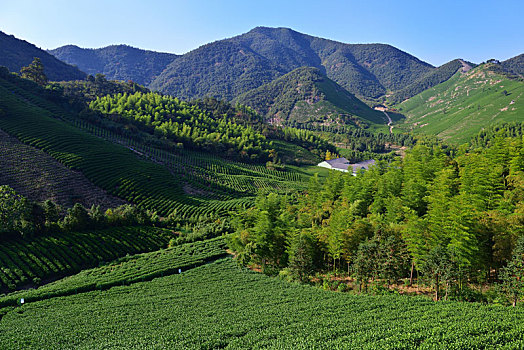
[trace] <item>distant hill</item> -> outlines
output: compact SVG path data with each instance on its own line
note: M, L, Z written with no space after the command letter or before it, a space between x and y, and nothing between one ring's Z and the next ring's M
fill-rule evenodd
M514 74L524 76L524 54L523 54L516 56L500 63L504 70Z
M252 107L268 120L276 124L303 127L309 124L318 125L346 124L364 127L370 123L385 124L384 116L382 112L375 111L330 79L322 75L320 69L309 67L301 67L271 82L243 94L233 101Z
M154 77L161 73L165 67L179 56L174 54L143 50L125 45L114 45L103 48L95 49L86 49L71 45L68 45L47 51L62 61L63 61L77 66L86 73L93 75L100 73L104 74L110 80L118 80L125 81L130 80L143 85L149 84Z
M419 79L388 97L388 101L393 104L401 102L409 98L449 79L460 69L466 71L474 67L475 64L458 59L455 59L431 71Z
M406 116L405 124L400 124L399 127L419 133L431 134L436 135L453 143L463 143L468 141L482 129L488 126L502 122L515 122L523 120L524 106L524 82L520 79L510 78L508 74L502 73L498 64L494 63L486 63L464 73L460 70L450 79L411 98L397 106L400 113Z
M287 28L276 28L258 27L245 34L207 44L180 57L174 61L149 85L151 89L188 99L202 97L207 95L230 100L247 91L252 90L300 67L307 66L318 68L325 75L358 97L373 101L381 98L388 92L402 89L433 70L434 67L392 46L383 44L347 44L300 33Z
M23 40L18 39L12 35L8 35L0 31L0 66L5 66L12 72L19 72L21 68L30 64L36 56L40 58L44 66L44 71L50 81L67 81L84 79L87 75L75 67L61 61L45 51L36 47L36 46Z

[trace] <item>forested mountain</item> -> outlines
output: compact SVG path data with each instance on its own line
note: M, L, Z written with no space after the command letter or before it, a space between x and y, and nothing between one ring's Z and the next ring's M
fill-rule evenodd
M66 81L84 79L86 74L75 67L61 61L45 51L26 41L17 38L12 35L8 35L0 31L0 66L4 66L13 72L19 72L22 67L27 66L32 62L35 57L39 57L45 68L45 73L48 79L52 81Z
M507 71L514 74L524 76L524 54L520 54L520 55L514 57L500 63L501 66Z
M406 116L405 123L397 126L417 133L432 134L454 143L461 143L466 142L484 128L500 122L522 121L522 115L524 107L524 83L521 79L507 73L496 63L486 63L464 73L459 71L450 79L413 97L397 106L399 112Z
M68 45L47 51L64 62L75 65L88 74L95 75L98 73L104 74L110 80L117 80L126 81L130 80L143 85L149 84L155 76L162 72L165 67L179 56L174 54L143 50L125 45L112 45L107 47L96 49L87 49L72 45Z
M460 59L456 59L445 64L431 71L419 79L388 97L388 102L393 103L399 103L409 98L449 79L461 68L464 73L476 65L472 63L466 62Z
M237 97L234 101L251 107L275 124L302 127L308 126L313 128L323 125L327 126L336 124L351 125L362 127L368 127L369 123L384 124L385 118L382 112L375 111L330 79L321 74L320 69L309 67L301 67L269 83L247 92Z
M246 91L256 88L300 67L307 66L318 68L321 72L358 97L369 100L378 99L387 92L401 89L433 70L432 66L404 52L389 45L379 44L347 44L303 34L287 28L276 28L258 27L245 34L207 44L180 57L170 64L150 85L152 89L184 98L193 98L209 95L230 100Z

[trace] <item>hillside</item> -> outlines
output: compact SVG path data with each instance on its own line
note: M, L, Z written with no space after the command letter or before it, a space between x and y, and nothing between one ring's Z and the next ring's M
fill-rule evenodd
M376 124L385 124L383 112L376 112L330 79L322 75L319 69L310 67L301 67L269 83L247 92L236 98L234 102L250 106L274 124L298 127L316 127L335 124L350 125L361 127L368 127L369 123Z
M393 103L391 104L399 103L424 91L449 79L460 69L465 72L475 66L474 64L458 59L456 59L445 64L431 71L419 79L393 94L387 98L388 102Z
M524 54L523 54L516 56L500 63L504 70L516 75L524 76Z
M46 98L46 91L29 81L8 73L0 78L0 129L28 145L40 149L67 167L81 172L95 185L112 195L123 199L143 209L152 210L163 216L174 214L181 220L198 220L199 216L212 217L224 215L233 208L249 206L260 189L282 193L304 189L311 174L307 169L284 166L279 170L267 168L265 162L253 163L250 156L247 163L227 160L217 155L185 149L184 143L176 144L163 138L161 134L141 131L129 121L117 115L85 111L77 114L64 108L55 95L52 99ZM299 151L309 164L316 164L321 159L318 154L327 143L305 131L291 131L282 136L294 144L283 142L274 146L278 153L283 153ZM196 126L212 128L218 122L209 116L190 112L198 107L169 98L164 100L156 94L147 104L145 100L134 100L145 108L153 108L150 102L156 99L167 103L175 109L179 107L180 117L184 124L182 135L190 142L189 132ZM237 125L244 137L261 134ZM216 133L212 139L213 130L209 130L209 142L220 141ZM129 110L131 115L141 116L145 109ZM195 141L204 143L203 137L196 137ZM239 151L249 143L241 143ZM223 128L229 122L220 122ZM301 163L297 159L291 163ZM279 159L286 158L284 153ZM167 126L176 124L167 122Z
M423 92L396 106L400 112L406 116L405 124L399 124L400 128L417 133L436 135L452 143L464 143L477 134L481 129L490 125L502 122L521 121L524 108L524 81L517 79L511 79L506 74L501 74L497 64L489 63L479 66L464 73L459 71L449 80Z
M303 34L287 28L276 28L258 27L245 34L207 44L183 55L170 64L150 85L151 89L174 95L183 98L194 98L209 95L229 100L247 91L254 89L302 66L308 66L317 68L328 77L358 97L370 100L380 99L387 92L401 89L433 70L432 66L392 46L383 44L347 44Z
M5 66L12 72L19 72L22 67L27 66L32 62L35 57L40 58L44 66L44 71L50 81L67 81L84 79L87 75L75 67L61 61L45 51L36 47L36 46L23 40L18 39L12 35L8 35L0 31L0 66Z
M115 80L126 81L131 80L139 84L146 85L150 83L154 77L161 73L165 67L180 56L173 54L144 50L125 45L112 45L107 47L96 49L87 49L72 45L67 45L48 51L48 52L64 62L75 65L88 74L95 75L98 73L104 74L108 80Z
M33 201L41 202L50 199L61 206L67 208L72 207L74 203L79 203L88 208L94 205L100 205L103 210L112 207L116 207L125 203L120 199L110 195L90 182L82 173L69 169L49 155L42 151L22 143L17 139L0 130L0 148L1 152L0 163L0 185L8 185L25 197Z

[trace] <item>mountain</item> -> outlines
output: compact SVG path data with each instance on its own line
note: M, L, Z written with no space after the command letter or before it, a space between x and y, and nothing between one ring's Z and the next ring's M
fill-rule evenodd
M12 35L8 35L0 31L0 66L4 66L13 72L19 72L21 68L30 64L36 56L40 58L44 66L44 71L50 81L67 81L84 79L86 74L75 67L61 61L45 51L38 48L34 45L23 40L18 39Z
M149 84L154 77L161 73L165 67L179 56L174 54L143 50L125 45L114 45L97 49L87 49L72 45L68 45L47 51L59 59L70 64L74 64L87 73L93 75L100 73L104 74L110 80L118 80L125 81L130 80L143 85Z
M304 66L315 67L328 77L359 98L374 101L384 97L387 92L402 89L431 71L434 67L392 46L383 44L347 44L300 33L287 28L276 28L258 27L246 33L235 37L214 42L200 47L182 56L174 61L149 85L151 89L185 98L194 98L209 95L230 100L249 90L256 88L298 68Z
M251 107L264 116L270 121L276 124L296 126L304 126L308 124L318 125L345 124L352 124L360 126L366 126L370 123L384 124L384 116L382 112L375 111L330 79L322 75L319 69L311 67L300 67L271 82L249 91L237 97L234 101Z
M475 64L459 59L455 59L431 71L419 79L388 97L388 102L395 104L403 101L434 86L446 81L449 79L461 68L464 73L476 65Z
M500 63L500 64L503 68L505 70L514 74L524 76L524 54L523 54L516 56Z
M397 106L398 111L406 116L405 123L398 126L416 133L423 133L436 135L452 143L462 143L467 141L485 127L502 122L522 121L522 116L524 112L524 81L503 72L497 63L487 63L465 72L460 70L451 78L445 82L437 85L405 101Z

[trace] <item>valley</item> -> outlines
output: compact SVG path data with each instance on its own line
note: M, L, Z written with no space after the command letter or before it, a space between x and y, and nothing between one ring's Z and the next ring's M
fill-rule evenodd
M73 43L46 50L0 31L0 349L151 349L342 348L383 349L516 349L524 347L524 139L524 56L474 63L460 57L436 67L392 45L348 43L305 34L289 28L259 26L241 34L210 42L180 55L115 43L101 48L84 48ZM317 165L325 161L346 165L332 170Z

